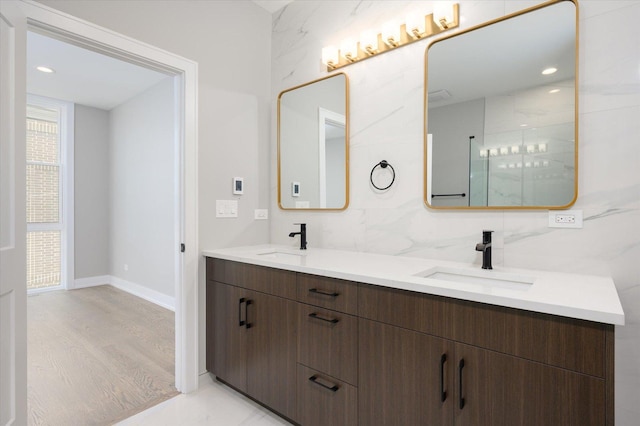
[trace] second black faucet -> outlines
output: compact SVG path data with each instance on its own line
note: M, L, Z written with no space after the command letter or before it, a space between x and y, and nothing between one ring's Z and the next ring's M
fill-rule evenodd
M482 243L477 243L475 250L483 253L483 260L482 269L492 269L491 254L492 240L491 235L493 231L487 230L483 230Z
M300 232L291 232L288 237L295 237L296 235L300 235L300 250L306 250L307 248L306 231L306 224L304 223L300 223L295 225L300 225Z

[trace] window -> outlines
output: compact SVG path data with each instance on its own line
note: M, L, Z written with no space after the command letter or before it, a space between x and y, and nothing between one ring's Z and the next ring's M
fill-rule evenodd
M69 114L69 104L43 98L29 96L27 110L26 175L27 189L27 289L32 290L65 287L67 276L67 250L70 246L70 239L68 235L71 204L62 202L72 194L69 183L67 166L71 143L71 132L67 121Z

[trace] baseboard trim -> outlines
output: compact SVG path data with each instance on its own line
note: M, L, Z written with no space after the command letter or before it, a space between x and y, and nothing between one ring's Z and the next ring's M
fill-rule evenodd
M111 283L111 275L102 275L101 276L97 276L75 279L73 287L75 289L91 287L107 284Z
M135 283L113 276L111 276L110 284L119 289L144 299L155 304L175 312L175 298L156 291Z

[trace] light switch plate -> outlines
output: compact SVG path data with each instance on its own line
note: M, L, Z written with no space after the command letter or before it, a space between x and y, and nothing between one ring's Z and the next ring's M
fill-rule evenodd
M549 227L554 228L571 228L578 229L583 227L583 215L582 210L550 210L549 213Z
M257 220L264 220L268 219L268 209L255 209L254 212L254 218Z
M216 200L216 218L238 218L238 200Z

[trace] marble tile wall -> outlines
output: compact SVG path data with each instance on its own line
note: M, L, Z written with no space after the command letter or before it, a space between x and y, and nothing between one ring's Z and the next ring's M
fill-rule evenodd
M583 0L579 2L580 49L579 54L579 198L574 208L584 210L584 229L548 229L547 211L430 211L423 203L423 105L424 53L428 42L418 42L370 60L344 68L350 80L351 123L350 206L346 211L321 213L287 212L279 210L276 203L276 96L283 90L327 75L320 62L321 48L350 36L355 37L364 29L380 28L382 23L392 17L402 20L409 10L431 13L433 3L422 1L308 1L296 1L274 14L272 39L271 220L270 238L273 243L296 245L288 236L295 222L307 221L309 246L443 259L479 264L481 259L474 249L483 229L495 229L494 265L613 276L626 314L626 326L616 328L616 425L637 424L640 408L640 28L640 1L611 1ZM460 0L461 28L467 28L539 3L535 1L470 1ZM384 158L396 168L397 180L389 191L380 194L369 186L369 171Z

